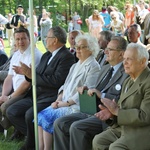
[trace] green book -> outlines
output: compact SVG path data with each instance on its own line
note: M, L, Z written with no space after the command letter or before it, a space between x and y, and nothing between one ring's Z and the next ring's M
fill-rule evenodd
M92 115L93 115L100 110L98 106L101 102L99 98L98 98L94 92L93 96L89 96L87 93L87 90L86 90L82 93L84 94L79 94L80 109L80 112L86 113Z

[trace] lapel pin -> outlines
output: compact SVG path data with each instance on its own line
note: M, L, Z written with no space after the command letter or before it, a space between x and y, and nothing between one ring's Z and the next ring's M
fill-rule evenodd
M115 87L116 90L119 91L121 90L121 85L119 84L118 83Z

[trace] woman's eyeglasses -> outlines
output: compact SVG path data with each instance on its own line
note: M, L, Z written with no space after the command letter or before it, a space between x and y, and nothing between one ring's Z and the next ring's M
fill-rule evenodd
M82 46L75 45L75 49L76 49L80 50L90 48L88 46L80 45Z

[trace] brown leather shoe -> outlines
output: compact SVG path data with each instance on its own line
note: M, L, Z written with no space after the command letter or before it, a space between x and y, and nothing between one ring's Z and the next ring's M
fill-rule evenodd
M15 130L13 134L11 136L9 140L9 141L16 140L23 140L25 136L25 135L20 132L21 131Z

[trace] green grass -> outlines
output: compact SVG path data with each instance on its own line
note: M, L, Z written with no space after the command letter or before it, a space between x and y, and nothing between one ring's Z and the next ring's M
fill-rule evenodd
M3 133L0 133L0 150L19 150L19 149L23 144L24 141L14 141L16 140L12 141L9 141L9 139L11 135L12 134L14 129L12 128L14 127L12 127L8 129L6 139Z

